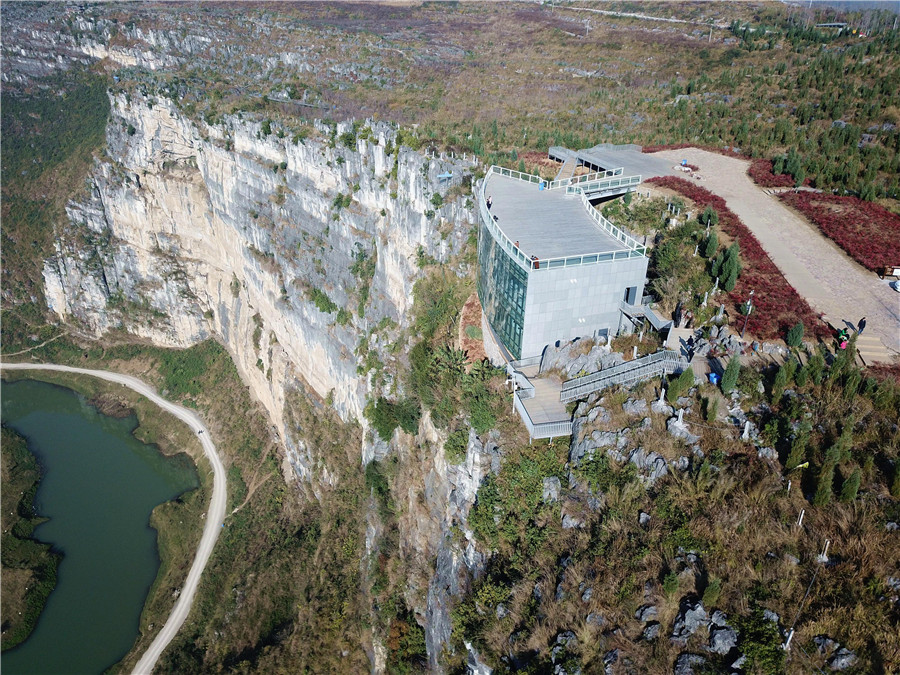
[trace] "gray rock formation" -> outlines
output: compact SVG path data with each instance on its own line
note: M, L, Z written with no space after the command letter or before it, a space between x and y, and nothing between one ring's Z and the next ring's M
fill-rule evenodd
M674 675L694 675L702 670L708 662L706 658L698 654L686 653L682 653L677 657L673 671Z
M690 636L694 634L699 628L708 624L709 617L699 598L689 596L682 599L678 615L676 617L672 634L670 639L677 644L685 644Z

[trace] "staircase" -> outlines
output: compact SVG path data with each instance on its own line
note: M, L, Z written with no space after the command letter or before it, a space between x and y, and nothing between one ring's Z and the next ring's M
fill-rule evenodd
M877 335L870 333L857 336L856 347L860 358L866 366L876 362L890 362L892 358L892 354L884 345Z
M676 352L667 350L654 353L641 358L611 367L594 374L570 380L563 385L560 395L560 402L566 403L583 398L596 391L616 385L628 385L665 374L680 373L690 366L688 362L679 356Z
M574 176L575 169L578 167L574 157L568 157L563 164L558 173L554 181L566 180Z

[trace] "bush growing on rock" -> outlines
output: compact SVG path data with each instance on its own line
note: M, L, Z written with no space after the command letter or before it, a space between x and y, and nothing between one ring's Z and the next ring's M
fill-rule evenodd
M694 380L694 374L692 368L686 368L682 373L670 381L668 391L666 397L669 402L674 404L693 384Z

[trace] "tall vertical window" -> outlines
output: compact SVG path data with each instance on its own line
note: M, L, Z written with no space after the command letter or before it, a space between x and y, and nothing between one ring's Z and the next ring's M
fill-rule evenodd
M527 284L527 273L501 248L483 223L479 227L478 248L479 267L478 284L478 293L486 318L507 349L516 359L521 358L521 351L524 322L524 313Z

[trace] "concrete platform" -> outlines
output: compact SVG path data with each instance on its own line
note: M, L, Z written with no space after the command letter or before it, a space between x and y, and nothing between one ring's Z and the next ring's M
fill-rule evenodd
M535 389L535 397L521 401L535 425L552 422L567 422L572 416L566 412L566 405L560 402L561 385L557 380L548 378L536 378L530 380Z
M579 195L567 195L561 190L539 190L538 185L491 173L486 177L485 195L492 197L491 214L498 218L497 224L512 242L518 241L520 249L528 256L534 255L542 259L624 250L624 245L598 226L587 212Z

